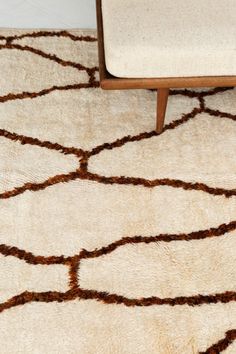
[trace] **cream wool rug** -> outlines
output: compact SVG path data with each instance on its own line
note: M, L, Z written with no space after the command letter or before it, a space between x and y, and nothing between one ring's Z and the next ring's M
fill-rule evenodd
M156 93L149 90L105 92L98 88L97 49L96 34L92 31L1 31L0 36L0 247L0 354L28 353L32 354L145 354L236 353L236 199L236 89L172 90L163 134L159 136L154 133Z

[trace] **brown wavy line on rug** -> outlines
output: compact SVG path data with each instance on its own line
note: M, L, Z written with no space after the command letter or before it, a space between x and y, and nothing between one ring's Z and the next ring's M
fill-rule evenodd
M47 303L54 302L65 302L77 299L84 300L96 300L107 304L124 305L128 307L132 307L136 306L141 307L145 307L157 305L160 306L164 305L175 306L179 305L198 306L205 304L228 303L236 300L236 292L227 292L210 295L198 295L187 297L182 296L174 298L162 298L155 297L136 299L131 299L115 294L110 294L103 292L99 292L91 290L86 290L78 288L76 289L71 289L64 293L61 292L51 291L39 293L40 292L30 292L26 291L18 295L14 296L5 302L0 304L0 313L11 308L33 302L43 302Z
M218 354L222 352L228 348L236 339L236 329L231 329L233 330L230 330L225 333L225 337L217 342L218 343L214 344L205 351L203 352L199 352L199 354Z
M141 236L125 237L118 240L110 244L99 249L96 249L92 251L82 250L79 256L80 260L84 259L93 258L97 258L111 253L115 251L115 250L128 244L137 244L144 243L146 244L162 242L185 241L201 240L203 239L223 236L225 234L236 230L236 220L226 224L222 224L217 227L204 230L196 231L186 234L187 233L177 234L161 234L157 236Z
M67 174L63 174L54 176L49 178L43 182L35 183L26 183L20 187L16 187L12 190L1 193L0 194L0 199L8 199L16 196L22 194L27 191L31 191L35 192L37 191L44 190L49 187L60 183L66 183L80 178L80 174L77 169L76 171L70 172Z
M25 92L17 94L10 94L0 97L0 102L5 102L9 100L29 98L33 98L47 94L55 90L63 90L78 89L95 87L99 87L99 82L95 82L91 83L77 84L72 85L60 86L54 86L48 89L45 89L38 92ZM132 136L128 135L120 139L118 139L111 143L106 143L97 146L90 151L86 155L87 159L92 156L99 154L102 150L111 150L115 148L121 147L126 144L130 142L135 142L151 138L158 135L157 131L147 132L141 133L137 135ZM170 123L164 127L164 131L170 130L174 129L183 124L196 117L200 113L206 110L199 108L194 108L191 112L184 115L181 118ZM214 112L220 116L222 113L218 111L213 111L211 115L215 115ZM231 120L233 115L230 115ZM236 120L236 114L234 117ZM88 161L84 161L85 164Z
M169 186L175 188L181 188L185 190L193 190L202 191L214 195L223 195L228 198L236 195L236 190L229 190L221 188L216 188L210 187L203 183L192 183L179 180L169 179L160 179L150 180L142 178L137 178L120 176L107 177L92 173L86 170L89 157L87 157L90 153L82 149L71 147L66 147L59 144L48 141L42 141L38 139L10 132L4 129L0 129L0 136L8 139L12 141L17 141L24 145L25 144L34 145L49 149L50 150L54 150L64 154L72 154L78 157L82 157L81 162L81 169L76 170L77 178L84 180L90 180L105 184L109 184L140 185L149 188L153 188L157 186ZM70 178L65 179L66 174L51 177L42 183L31 183L29 182L20 187L16 187L11 191L7 191L0 194L0 198L8 198L23 193L27 190L34 191L47 188L47 186L52 185L52 179L56 179L56 183L60 183L60 177L62 182L69 182ZM142 133L141 136L149 136L156 135L156 132L152 132L148 133ZM120 144L121 140L116 140L115 144ZM72 180L74 179L74 175L72 171ZM126 137L122 139L126 139L130 137ZM104 144L103 147L107 144Z
M71 147L66 147L61 145L57 143L53 143L49 141L43 141L36 138L31 137L13 133L4 129L0 129L0 136L15 142L19 142L23 145L28 145L37 146L51 150L54 150L59 152L65 155L75 155L76 157L80 157L84 155L84 150L82 149Z
M126 144L130 142L135 142L151 138L160 135L155 131L150 131L152 132L147 132L141 133L137 135L131 136L129 135L115 141L111 143L105 143L96 147L91 150L88 154L89 157L92 156L99 154L101 151L106 150L111 150L114 148L121 147ZM172 122L164 126L163 132L167 131L168 130L172 130L194 118L199 114L204 112L207 113L211 112L211 116L212 115L224 118L228 118L236 120L236 115L225 113L218 111L214 111L207 108L194 108L191 112L184 115L179 119Z
M181 188L188 191L193 190L200 191L216 196L221 195L227 198L235 196L236 194L235 190L228 190L220 188L213 188L206 185L202 183L191 183L179 180L164 179L151 181L126 177L106 177L98 175L79 169L66 174L63 174L50 177L43 182L36 183L32 183L28 182L19 187L15 187L14 189L0 193L0 199L8 199L24 193L28 191L36 192L37 191L46 189L51 186L61 183L67 183L76 179L93 181L98 183L107 184L132 185L137 186L135 185L143 186L147 188L154 188L160 186L168 186L174 188Z
M65 154L73 154L79 157L83 156L82 161L86 171L87 167L87 163L90 156L93 156L98 154L102 151L106 149L110 150L114 148L119 147L129 142L138 141L159 135L155 131L147 132L134 136L127 136L112 143L106 143L96 147L89 152L76 148L72 147L68 148L61 145L57 143L53 143L49 141L42 141L38 139L10 132L4 129L0 129L0 136L4 137L13 141L19 141L23 144L35 145L46 148L56 150ZM33 98L37 96L42 96L50 92L57 90L61 90L80 89L88 87L95 87L99 84L95 82L91 84L79 84L63 86L54 86L48 89L43 90L38 92L25 92L18 94L9 94L5 96L0 97L0 102L5 102L11 100L18 99ZM175 124L170 124L170 129L173 129L181 124L185 123L189 119L197 114L195 110L199 111L199 109L196 109L185 117L175 122ZM91 180L93 175L96 181L99 175L94 175L90 173L87 178ZM84 176L84 168L83 172L82 176Z
M118 248L129 244L133 245L143 243L148 244L152 243L165 242L203 240L203 239L210 238L219 237L236 230L236 221L233 221L227 224L222 224L217 227L204 230L196 231L186 234L162 234L155 236L136 236L124 237L106 246L89 251L84 249L77 255L65 257L64 255L56 256L36 256L32 253L15 247L2 244L0 246L0 253L6 257L8 256L12 256L24 261L29 264L34 265L43 265L62 264L71 266L77 264L76 268L79 262L84 259L98 258L113 252ZM78 269L74 270L74 275L76 275Z
M178 305L199 306L205 304L228 303L236 300L236 292L229 291L212 295L196 295L187 297L183 296L172 298L166 298L152 297L137 299L127 298L123 296L115 294L110 294L105 292L101 292L94 290L90 290L78 289L78 298L86 300L95 300L100 301L106 304L115 304L117 305L122 304L128 307L135 307L133 306L142 307L146 307L156 305L163 306L161 305L178 306Z
M110 143L105 143L97 146L87 153L88 158L92 156L98 155L101 151L106 150L112 150L112 149L121 147L128 143L133 142L135 142L151 138L155 136L159 136L159 134L155 131L152 131L148 132L144 132L133 136L129 135ZM194 108L190 113L184 114L181 118L174 121L166 125L163 130L163 133L168 130L172 130L186 123L190 120L194 118L200 113L202 113L203 110L200 108Z
M236 196L236 189L227 189L214 187L210 187L204 183L196 182L193 183L180 180L171 179L167 178L150 180L148 179L132 177L118 176L113 176L109 177L100 175L87 171L82 175L81 179L89 180L97 182L104 184L129 185L138 186L142 186L148 188L154 188L160 186L168 186L174 188L181 188L184 190L191 190L200 191L216 196L224 196L228 198Z
M96 147L89 152L83 151L81 148L78 154L82 155L81 166L81 170L76 170L77 178L93 180L103 183L114 183L114 178L106 181L103 176L98 176L87 171L87 165L90 157L98 154L105 149L111 149L122 146L126 143L150 138L158 134L154 131L139 134L135 136L127 136L112 143L106 143ZM47 186L62 182L68 182L71 180L66 174L66 180L62 174L61 181L59 180L60 176L56 176L49 179L44 182L38 184L36 183L27 183L20 187L13 188L14 190L5 192L0 194L0 198L4 199L12 197L25 192L27 190L35 191L47 188ZM213 188L198 182L194 184L182 181L166 179L165 184L177 188L201 190L208 193L218 195L224 195L228 197L235 195L235 190L225 190L221 188ZM173 122L167 125L164 130L174 129L179 126L185 123L196 116L199 113L203 111L201 108L195 108L193 111L185 115L180 119ZM30 137L19 136L15 133L13 140L17 140L17 135L21 141L23 138L26 144L27 140L30 145ZM92 84L82 84L76 85L76 88L82 88L88 85L91 87L97 83L93 82ZM142 180L139 179L139 183L148 185L145 186L150 186L153 182ZM53 146L53 143L47 142L48 147L45 142L41 142L43 147L47 147L49 148ZM125 181L118 177L116 183L123 184ZM40 144L39 140L32 140L33 144ZM23 93L24 98L28 97L28 93ZM164 185L163 180L159 182L155 181L155 182ZM137 180L133 180L133 184L137 184ZM63 147L60 144L60 149L68 149ZM13 97L5 96L5 98L10 99ZM45 90L40 92L41 94L45 94ZM3 132L3 136L7 137L7 134ZM58 87L52 87L51 89L58 89ZM126 182L131 182L131 180L126 180ZM35 93L31 93L31 95L35 95ZM75 149L74 147L69 149ZM70 152L76 150L70 150ZM19 99L19 94L17 95Z
M14 256L31 264L63 264L69 266L69 284L71 289L64 293L55 292L37 293L27 291L10 299L4 303L0 304L0 312L15 306L22 305L26 303L35 301L48 302L57 301L59 302L72 300L77 298L86 300L93 299L108 304L122 304L126 306L141 306L164 305L176 306L177 305L184 305L195 306L220 302L225 303L236 300L236 292L227 292L211 295L198 295L187 297L166 298L162 299L157 297L144 298L138 299L131 299L115 294L109 294L105 292L99 292L95 290L86 290L78 288L78 270L79 264L82 259L98 257L112 252L117 248L127 243L142 243L157 242L157 237L131 237L122 239L98 250L90 251L82 250L79 254L72 257L56 256L45 257L41 256L35 256L30 252L26 252L15 247L11 247L1 244L0 251L4 256ZM191 233L188 235L178 235L178 239L173 235L160 235L159 238L162 236L162 241L166 242L199 239L216 236L220 236L229 231L236 228L236 220L227 225L223 224L217 228Z
M12 256L19 259L24 261L28 264L33 265L53 265L58 264L67 265L71 263L72 259L72 257L66 257L62 255L60 256L36 256L32 253L18 248L13 246L8 246L4 244L0 244L0 254L1 254L6 257L11 256Z
M204 99L205 97L210 96L216 95L216 94L235 89L235 87L217 87L207 91L195 92L195 91L184 89L186 90L172 90L170 91L170 95L181 95L186 96L192 98L196 98L198 99L200 103L200 107L202 111L203 112L207 113L212 116L224 118L227 118L235 121L236 119L236 114L232 114L218 110L216 110L206 107L206 103Z
M78 70L86 71L89 75L95 71L98 71L98 67L92 67L90 68L83 65L82 64L69 61L66 61L60 58L54 54L50 54L38 49L28 46L23 46L18 44L14 44L8 43L10 44L6 44L0 45L0 50L4 49L13 50L26 51L34 54L44 58L55 62L60 65L64 67L72 67L77 69Z
M29 33L25 33L20 35L8 36L0 36L0 40L5 40L9 43L15 40L19 40L25 38L30 38L49 37L63 37L68 38L74 41L96 42L97 42L97 38L88 35L84 36L78 36L64 30L61 31L40 31Z
M79 256L75 255L68 260L67 264L69 267L68 278L69 276L69 286L71 290L73 290L77 291L79 288L79 274L80 260Z
M192 90L186 89L183 90L173 89L170 91L170 95L181 95L186 96L190 98L197 98L199 99L204 97L211 96L216 94L225 92L234 89L234 87L216 87L207 91L203 91L197 92Z
M209 108L205 108L205 112L212 116L214 116L218 117L232 119L230 120L236 121L236 115L231 114L226 112L222 112L218 110L214 110Z
M89 151L87 156L89 157L97 155L102 151L106 150L110 150L121 147L128 143L140 141L154 137L159 135L155 130L150 132L146 132L142 133L132 136L128 135L120 139L115 140L114 142L101 144ZM204 112L209 113L214 116L236 120L236 115L229 114L227 113L223 113L219 111L214 111L207 108L194 108L190 113L184 114L181 118L174 121L164 126L163 133L168 130L172 130L186 123L190 120L194 118L199 114Z
M0 96L0 103L4 103L8 101L11 101L19 99L26 99L30 98L31 99L43 96L48 94L54 91L61 91L74 90L90 88L95 88L99 87L99 82L93 81L94 82L85 83L81 83L68 85L60 86L51 86L53 87L43 89L37 92L28 92L14 93L10 93L6 95Z

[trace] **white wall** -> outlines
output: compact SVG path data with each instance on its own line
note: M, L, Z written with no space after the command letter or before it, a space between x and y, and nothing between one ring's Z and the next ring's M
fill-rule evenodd
M96 28L96 23L95 0L0 0L0 27L21 28Z

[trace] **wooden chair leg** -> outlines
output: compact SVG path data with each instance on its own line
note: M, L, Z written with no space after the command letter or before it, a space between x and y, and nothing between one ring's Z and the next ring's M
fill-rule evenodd
M165 118L166 109L168 100L169 93L169 89L167 88L157 89L157 110L156 129L157 133L159 134L162 132L164 124Z

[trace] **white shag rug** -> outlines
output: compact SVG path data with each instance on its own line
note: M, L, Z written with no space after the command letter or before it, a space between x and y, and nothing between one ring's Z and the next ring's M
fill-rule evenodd
M99 88L96 33L92 31L0 31L0 272L0 332L1 354L25 353L96 354L145 354L236 353L236 251L236 89L171 90L164 133L158 137L153 130L155 126L156 93L150 90L103 91Z

